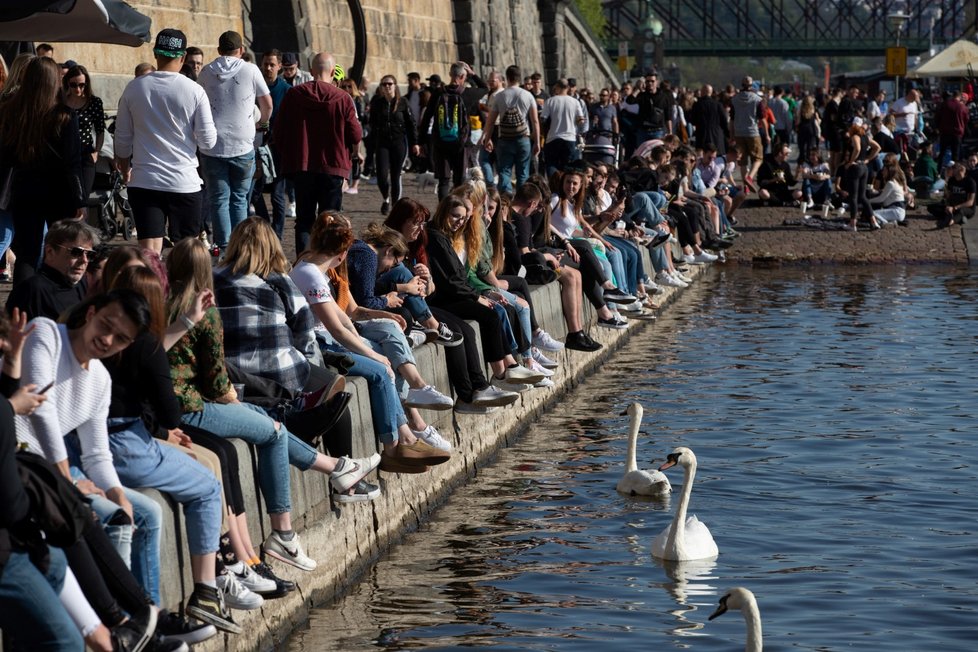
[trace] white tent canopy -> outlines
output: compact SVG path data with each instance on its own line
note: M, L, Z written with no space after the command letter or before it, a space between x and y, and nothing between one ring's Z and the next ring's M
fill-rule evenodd
M150 19L137 11L122 0L13 0L0 3L0 41L91 42L139 46L150 40Z
M978 68L978 45L971 41L963 39L954 43L927 61L908 73L908 77L924 78L929 77L963 77L974 73Z

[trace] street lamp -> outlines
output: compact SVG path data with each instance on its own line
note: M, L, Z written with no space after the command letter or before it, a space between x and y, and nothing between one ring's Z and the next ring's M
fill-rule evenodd
M887 18L890 24L896 32L896 47L900 48L900 41L901 33L905 24L911 17L901 9L889 14ZM895 76L895 98L901 97L900 92L900 75Z
M637 31L641 41L641 48L637 50L641 53L639 66L641 70L640 74L646 74L650 68L659 69L662 64L662 53L661 38L664 28L663 22L651 12L644 21L639 24Z

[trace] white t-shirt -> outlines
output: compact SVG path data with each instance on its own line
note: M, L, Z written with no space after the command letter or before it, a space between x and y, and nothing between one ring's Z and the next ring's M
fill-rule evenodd
M570 202L561 202L559 196L554 194L551 199L551 208L552 210L550 222L559 235L564 238L578 237L580 234L574 235L581 229L580 224L574 212L573 204Z
M499 119L511 108L517 108L524 117L527 125L527 135L529 135L529 111L536 106L535 99L531 93L522 88L516 86L514 87L508 87L493 94L490 100L489 108L497 112L497 124Z
M157 71L131 80L120 97L114 139L115 156L123 158L132 158L132 179L127 185L131 187L179 193L193 193L201 190L201 180L198 174L197 148L208 149L214 146L217 136L209 103L203 88L179 73Z
M198 82L207 94L218 135L216 144L210 148L201 147L201 153L212 157L229 158L243 155L254 150L255 126L253 115L256 98L269 95L269 90L261 72L258 67L237 57L219 56L216 60L204 67L199 75Z
M916 101L909 102L903 97L893 102L890 106L889 113L894 114L906 113L903 116L895 115L896 129L897 133L913 133L916 129L919 107Z
M550 142L554 140L559 139L576 142L578 133L577 120L586 118L580 102L575 98L564 95L555 95L546 100L541 115L541 119L550 121L546 142Z
M320 304L334 302L331 286L328 277L315 265L306 261L300 261L292 270L289 275L302 295L310 306ZM317 319L314 329L319 337L324 337L329 341L333 341L321 320Z

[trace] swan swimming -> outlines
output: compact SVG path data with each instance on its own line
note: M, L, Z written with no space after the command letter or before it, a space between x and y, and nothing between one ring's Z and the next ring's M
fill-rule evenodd
M668 495L672 490L669 480L661 471L638 470L636 458L637 441L644 410L640 403L635 402L629 405L624 414L630 415L630 435L626 471L619 481L616 488L618 492L634 496L639 495L664 497Z
M684 561L716 557L720 552L707 526L694 515L686 516L697 466L696 457L692 450L684 447L677 447L667 457L667 461L658 468L660 472L678 464L684 467L684 484L674 518L669 526L658 535L653 542L652 553L654 557L667 560Z
M729 590L719 601L719 606L709 618L711 621L731 609L738 609L742 612L747 628L747 634L745 652L762 652L762 626L759 611L755 597L751 591L742 587L738 587Z

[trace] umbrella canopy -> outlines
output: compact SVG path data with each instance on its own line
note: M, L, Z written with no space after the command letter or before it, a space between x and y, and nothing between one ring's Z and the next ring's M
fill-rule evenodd
M908 77L965 77L973 73L968 68L978 69L978 45L968 40L962 39L954 43L923 64L908 73Z
M6 0L0 7L0 41L84 42L118 44L136 47L150 40L150 18L138 12L122 0Z

